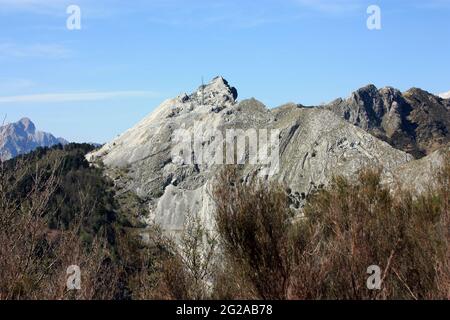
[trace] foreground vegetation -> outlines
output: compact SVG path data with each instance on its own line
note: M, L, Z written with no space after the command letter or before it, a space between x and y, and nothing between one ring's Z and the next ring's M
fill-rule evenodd
M450 299L450 218L449 214L450 160L438 177L439 185L420 197L408 192L390 193L380 182L379 172L363 171L355 183L337 176L330 186L317 192L308 199L303 216L299 217L290 207L284 186L256 181L243 184L235 168L228 168L221 173L213 193L216 204L217 232L206 231L195 216L188 215L185 233L181 237L178 245L167 239L156 229L150 231L150 241L145 244L139 240L140 226L128 209L140 204L124 205L124 201L113 191L112 184L99 169L90 167L83 156L93 148L88 145L71 145L40 150L0 165L0 299ZM69 265L79 265L82 272L82 290L66 291L67 269ZM367 267L380 266L381 290L368 290L367 285Z
M59 146L48 149L40 149L30 154L1 164L0 175L0 299L131 299L134 292L131 286L139 281L139 274L151 269L150 262L157 259L149 259L156 252L149 248L143 247L134 233L135 229L129 215L125 215L112 189L113 185L103 174L100 169L90 167L84 157L87 152L92 151L93 146L72 144L64 147ZM82 285L80 291L67 291L67 268L72 265L80 266L82 274Z
M222 183L216 191L218 202L218 230L224 245L228 273L224 273L226 286L217 287L219 297L225 292L231 297L274 299L450 299L450 222L449 207L450 165L447 165L440 176L439 187L419 197L407 192L399 192L394 195L381 185L379 173L370 171L362 172L356 184L339 177L326 189L318 192L309 199L302 219L292 222L293 214L288 206L284 189L278 186L255 183L249 186L240 185L235 174L229 171L222 176ZM382 290L371 290L367 288L368 266L378 265L381 270Z

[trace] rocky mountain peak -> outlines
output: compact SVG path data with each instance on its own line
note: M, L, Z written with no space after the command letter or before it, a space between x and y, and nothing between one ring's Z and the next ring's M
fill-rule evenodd
M210 83L202 85L196 90L190 94L184 93L173 99L168 100L160 106L159 110L153 114L158 117L176 118L193 112L200 113L207 113L211 112L218 113L236 104L238 95L237 90L229 85L229 83L223 78L219 76L214 78Z
M378 90L374 85L369 85L356 91L347 100L339 99L334 101L325 107L351 123L369 132L379 138L389 143L396 148L410 153L419 158L431 153L450 141L450 104L448 100L444 100L424 90L417 88L412 88L404 93L392 87L386 87Z
M24 117L25 118L20 119L17 123L24 131L30 134L31 134L35 133L36 129L36 128L33 122L28 118Z
M406 97L412 98L418 100L428 100L437 101L437 99L438 97L430 93L429 92L419 88L413 87L405 92L404 95Z
M350 99L354 100L358 104L366 106L367 104L372 105L376 104L381 102L381 100L388 102L391 102L395 100L400 98L402 94L401 91L389 86L379 89L373 84L368 85L357 90L357 91L353 92Z
M220 76L213 79L210 83L205 85L201 85L194 93L189 96L185 95L182 95L182 102L191 101L193 100L197 103L201 105L221 105L227 103L235 104L238 96L237 90L233 87L230 86L227 80Z
M32 151L39 147L50 147L59 144L67 144L68 142L61 138L57 138L49 133L37 131L33 122L28 118L22 118L17 122L8 124L4 126L0 127L0 161L8 160L22 154L24 154Z
M386 99L387 98L392 100L393 99L398 99L400 98L402 94L401 91L395 88L388 86L378 90L378 91L380 95Z
M347 99L338 99L326 106L307 108L291 103L271 110L254 98L237 102L237 92L223 77L217 77L191 94L185 94L164 102L138 124L98 150L87 155L87 159L94 164L103 165L120 190L135 192L147 206L146 222L159 224L165 231L176 233L183 229L187 212L198 214L206 226L212 226L214 203L210 196L216 173L221 169L222 160L224 145L219 136L210 137L207 132L226 134L229 129L239 134L242 140L254 132L259 135L275 131L275 145L267 138L257 143L260 147L278 151L278 158L275 162L273 175L265 175L266 167L264 163L254 164L247 162L239 168L243 179L247 180L257 176L279 182L288 187L289 198L294 208L300 208L309 194L328 184L334 176L355 177L360 169L367 167L383 168L383 178L388 183L393 181L397 168L412 161L412 154L418 158L432 153L450 140L450 101L433 96L422 90L403 94L391 86L380 89L371 84L356 91ZM235 159L246 159L251 150L240 150L244 152ZM198 149L184 150L186 146L197 145ZM202 161L206 153L209 161ZM405 175L410 176L408 166ZM179 154L190 155L184 158Z
M417 87L413 87L411 88L405 92L405 94L412 95L430 95L432 94L427 91Z
M359 89L352 93L352 97L356 97L355 98L359 97L370 96L372 97L377 95L378 94L378 90L376 86L372 84L369 84Z
M224 151L235 153L236 160L245 162L239 169L244 180L259 177L279 182L289 187L292 206L298 209L310 193L327 184L336 174L352 177L364 166L383 167L387 173L412 159L410 155L395 149L364 131L339 118L336 114L322 108L305 108L293 103L271 110L254 98L237 102L237 91L223 78L217 77L191 94L184 94L176 98L165 101L143 120L120 136L104 146L86 156L91 163L104 166L120 190L135 192L147 206L148 210L145 221L160 225L165 231L176 232L182 231L187 212L198 214L208 227L212 224L214 204L210 196L216 175L224 165ZM228 134L236 134L236 140L249 141L246 150L231 147L223 139ZM256 134L259 139L251 148L260 148L259 163L249 163L257 158L250 156L250 138ZM375 86L358 91L361 98L367 94L371 99L382 100ZM222 134L212 137L208 133ZM266 173L272 168L271 174Z

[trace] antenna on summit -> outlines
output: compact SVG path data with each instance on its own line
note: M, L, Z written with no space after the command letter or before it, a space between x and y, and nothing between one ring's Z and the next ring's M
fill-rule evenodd
M201 91L201 104L204 105L204 79L202 75L201 82L202 80Z

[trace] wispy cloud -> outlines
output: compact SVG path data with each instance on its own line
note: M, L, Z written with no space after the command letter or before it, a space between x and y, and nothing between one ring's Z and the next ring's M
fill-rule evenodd
M414 3L415 6L419 8L430 9L450 9L450 0L435 0L421 1L415 0Z
M71 51L63 45L59 44L40 44L42 43L27 45L21 45L14 43L0 43L0 57L8 57L25 58L29 57L34 58L66 58L71 55Z
M17 12L25 12L34 14L56 16L66 16L67 14L66 10L69 5L77 5L81 7L83 14L87 14L91 18L101 18L125 11L130 7L128 3L122 0L44 0L0 0L0 13L5 13L7 14ZM139 2L143 0L133 0Z
M99 101L112 100L123 98L150 98L159 96L158 93L151 91L110 91L108 92L94 92L72 93L58 93L40 94L30 95L8 96L0 96L0 104L23 103L54 103L77 102Z
M307 8L318 11L324 13L338 14L343 13L352 12L361 9L364 5L364 1L358 0L295 0L296 3L301 6Z
M62 16L66 14L66 7L72 4L80 5L82 12L92 18L102 18L121 15L146 12L152 22L173 25L196 22L203 23L213 20L221 19L227 22L236 22L240 25L244 22L242 18L250 19L250 25L272 23L272 19L258 13L258 9L263 7L267 4L283 7L290 7L293 11L295 6L326 14L340 14L358 11L371 4L377 4L367 0L265 0L253 1L231 0L191 0L187 3L181 0L133 0L130 6L128 2L120 0L12 0L0 0L0 12L30 12L38 14L46 14ZM402 0L406 5L410 5L436 9L441 8L450 8L450 0Z
M298 14L289 10L292 6L292 2L297 0L261 0L257 2L236 0L191 0L187 3L182 0L133 0L132 6L122 0L19 0L0 0L0 12L28 12L36 14L65 15L67 6L74 3L81 7L82 15L90 19L105 18L112 18L116 19L120 16L145 13L148 21L152 23L176 27L185 26L197 26L201 27L213 25L222 25L245 28L281 22L295 18ZM272 11L263 10L268 5L281 11L281 17L274 18Z
M66 13L60 9L64 9L69 3L69 0L0 0L0 12L26 11L37 13L46 14L53 14L58 11L62 11L61 14Z
M165 1L153 1L141 7L147 14L147 21L153 24L167 25L173 27L207 27L222 26L234 28L252 28L267 25L291 22L299 19L301 12L292 9L298 8L293 6L295 0L263 0L253 1L231 0L191 0L187 6L183 1L175 0L167 0Z

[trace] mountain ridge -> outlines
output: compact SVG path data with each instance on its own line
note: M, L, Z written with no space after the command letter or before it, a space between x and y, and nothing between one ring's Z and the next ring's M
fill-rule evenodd
M448 144L450 140L450 101L441 98L419 88L412 88L403 93L392 87L386 87L379 89L373 85L368 85L353 92L349 98L345 99L340 98L323 107L335 113L349 122L359 127L390 144L394 147L412 154L417 158L421 158Z
M123 192L134 191L148 207L148 212L143 213L148 224L156 223L169 233L177 233L183 228L187 212L198 214L206 227L214 228L213 215L214 202L210 195L220 166L213 163L191 163L173 157L173 150L179 147L175 132L182 130L184 137L204 139L200 142L214 156L220 155L221 148L217 141L205 135L207 131L222 132L229 130L277 130L279 134L279 157L275 172L268 176L264 164L247 164L240 166L240 173L244 181L258 177L264 180L276 181L286 186L292 206L299 209L312 192L327 185L336 174L352 179L364 168L381 168L384 183L394 185L398 169L415 161L412 155L378 138L370 129L393 128L394 134L399 126L384 120L389 126L383 127L383 117L386 113L386 105L398 105L390 109L397 110L401 102L408 106L414 98L420 101L438 101L438 107L442 107L442 99L435 96L430 97L424 92L414 89L405 95L393 88L378 89L374 86L364 87L350 97L363 102L364 97L377 98L376 103L368 104L377 107L372 110L377 115L354 124L328 105L314 108L305 108L297 104L287 104L271 110L256 99L237 101L237 91L231 87L225 79L217 76L210 84L202 86L191 94L184 94L164 102L135 126L101 148L87 155L87 159L93 164L105 166L107 173ZM401 179L408 181L412 178L405 168ZM258 147L273 148L267 141ZM360 110L364 112L366 105L362 102ZM337 105L342 106L346 100L341 99ZM426 108L418 101L421 110ZM247 152L244 157L249 160Z

